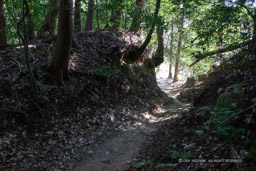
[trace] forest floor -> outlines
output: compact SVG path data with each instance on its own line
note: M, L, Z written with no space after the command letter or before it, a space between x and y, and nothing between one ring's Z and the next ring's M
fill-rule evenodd
M134 124L127 127L115 136L102 143L95 146L94 149L95 151L93 155L89 156L85 159L79 163L75 169L77 171L82 171L86 170L91 171L114 171L123 170L131 164L138 161L138 160L135 156L142 145L149 139L151 134L160 126L162 122L176 117L185 110L187 106L172 98L177 96L182 89L183 82L171 83L170 79L162 79L158 79L158 84L160 88L168 94L171 100L171 103L161 107L157 105L155 107L152 111L143 113Z
M114 61L119 61L128 47L138 46L142 43L138 36L127 33L123 34L109 30L93 32L81 32L74 34L82 49L72 49L69 71L70 80L65 82L65 87L59 88L54 79L47 71L47 67L54 52L54 39L42 39L29 46L29 51L38 89L36 93L31 90L30 81L22 56L24 48L18 47L11 47L0 51L0 170L86 170L90 171L105 170L175 170L229 170L255 170L254 163L256 154L255 125L256 86L255 59L242 53L235 57L236 68L232 65L224 65L212 73L208 77L200 86L196 85L191 88L185 88L184 82L172 83L170 79L158 78L158 84L166 94L162 92L156 84L154 75L144 68L136 64L116 65ZM222 129L214 130L219 117L213 122L212 116L218 116L215 109L219 100L227 105L218 107L230 115L237 116L234 112L241 108L240 116L234 117L230 123L221 127ZM212 163L192 162L179 162L179 159L220 159L220 162ZM249 162L238 163L222 162L222 159L245 159ZM144 58L152 56L148 50ZM232 101L228 103L230 96ZM187 102L191 102L191 108Z

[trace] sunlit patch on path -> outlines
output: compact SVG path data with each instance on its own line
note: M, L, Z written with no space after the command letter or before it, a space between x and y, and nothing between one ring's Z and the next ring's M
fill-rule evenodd
M187 109L187 106L181 103L175 99L181 88L182 83L180 82L174 84L168 79L160 78L158 82L159 87L169 95L169 97L163 100L156 100L156 104L150 111L142 113L140 116L136 117L137 120L131 125L124 127L120 128L120 133L112 138L101 144L95 146L94 151L82 161L78 163L76 168L73 170L78 171L108 171L125 170L127 166L131 163L138 161L139 160L135 157L139 149L148 138L150 138L150 134L156 130L164 121L172 119L178 117L183 111Z

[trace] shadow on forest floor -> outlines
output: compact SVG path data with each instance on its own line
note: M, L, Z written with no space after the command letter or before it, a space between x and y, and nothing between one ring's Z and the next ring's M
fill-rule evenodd
M151 134L160 126L162 122L175 118L187 108L187 106L182 104L174 98L170 97L165 99L172 99L170 103L166 104L160 102L156 100L155 106L151 108L150 112L146 112L140 115L134 123L133 125L125 128L117 135L103 143L98 145L94 147L95 152L91 156L87 156L84 160L78 163L75 169L77 171L91 170L95 171L99 171L104 170L104 171L123 170L130 164L140 160L133 156L137 155L139 148L147 141L151 138ZM174 95L178 93L182 89L178 87L183 83L177 83L170 88L169 87L170 81L166 79L162 79L158 80L159 86L170 95ZM176 92L172 92L173 89Z

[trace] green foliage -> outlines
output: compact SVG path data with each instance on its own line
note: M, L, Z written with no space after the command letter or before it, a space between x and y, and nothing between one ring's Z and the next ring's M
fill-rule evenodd
M5 1L6 7L7 30L7 37L8 43L12 44L16 44L19 43L19 38L17 34L17 24L20 19L21 19L22 13L22 1L18 0L13 0L11 1ZM33 21L35 28L34 27L35 31L36 34L44 23L44 18L47 12L47 10L51 8L50 3L47 1L34 1L34 2L32 5L29 1L29 4L28 2L30 10L33 10L34 16ZM28 19L26 17L26 19L28 23Z
M243 100L244 94L242 90L240 90L240 85L236 84L235 84L227 88L231 90L220 95L217 101L217 103L214 109L212 109L207 106L199 109L202 110L209 112L211 115L211 119L206 121L204 124L203 129L205 130L198 130L195 132L199 135L201 135L206 132L210 131L210 126L211 124L216 125L220 123L222 123L217 129L215 132L219 134L223 135L227 137L236 132L239 133L243 134L245 133L245 129L244 128L240 128L236 130L233 126L231 126L232 122L232 118L228 120L224 123L221 122L223 121L235 113L243 109L244 105L244 101Z
M252 144L248 153L248 154L245 155L245 157L248 161L255 162L256 158L256 143Z
M104 68L98 68L97 71L105 76L109 77L109 76L117 73L118 72L119 72L118 68L113 64L112 63L108 63L108 65Z
M229 109L231 109L231 111L237 111L244 107L244 94L243 90L235 89L234 91L230 92L226 92L220 95L217 101L216 108L217 111L223 111L224 108L226 112ZM234 104L238 105L237 109L232 109L232 104ZM233 86L238 86L236 85L235 85ZM232 87L231 87L229 88L234 88Z
M138 163L137 163L135 167L138 168L149 164L153 162L152 161L149 157L149 156L144 160L143 160Z
M167 164L163 163L160 163L162 164L158 164L155 168L168 167L174 167L179 165L181 163L173 163L175 164L171 163L165 163Z
M208 106L203 106L205 107L200 107L199 110L203 111L212 112L212 109Z
M171 159L172 162L173 160L173 163L162 163L158 164L155 168L168 167L174 167L179 165L180 163L178 162L180 158L181 159L189 159L191 157L191 153L189 152L185 152L179 153L178 151L174 150L172 150Z
M205 132L202 130L196 130L196 133L199 135L203 135Z
M228 120L223 123L223 121L237 112L241 111L244 107L244 93L241 89L241 87L239 84L235 84L231 86L226 89L230 90L220 95L217 101L216 105L214 109L212 109L207 106L200 108L200 110L203 110L208 112L211 114L211 118L205 122L204 123L203 130L198 130L195 132L199 135L201 135L205 133L210 131L210 126L213 125L217 125L221 123L222 123L218 128L215 132L226 137L230 137L233 133L237 133L244 134L246 130L243 128L239 128L237 129L232 126L232 118Z
M187 159L191 157L191 153L190 152L186 152L180 153L178 151L174 150L172 150L172 153L171 158L174 160L183 159Z

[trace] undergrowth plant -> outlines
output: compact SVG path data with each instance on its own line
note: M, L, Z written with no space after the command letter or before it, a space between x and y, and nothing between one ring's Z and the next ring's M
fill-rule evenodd
M232 125L232 121L235 119L231 117L231 116L240 111L244 108L245 105L244 100L244 93L239 84L235 84L227 88L226 92L222 94L218 97L217 102L214 108L212 110L211 108L207 106L201 108L199 109L207 112L210 113L210 119L203 123L203 130L196 130L196 134L200 135L204 134L210 131L222 135L226 138L228 138L235 133L239 133L243 134L247 131L243 128L236 128ZM211 130L211 129L213 125L217 126L216 130Z
M180 164L182 163L178 161L185 159L189 159L191 157L191 153L189 152L181 152L181 153L175 150L172 150L172 152L171 159L172 163L162 163L158 164L155 168L168 167L174 167Z
M115 74L119 71L117 67L113 64L112 63L108 63L106 67L104 68L98 68L97 71L102 74L108 77L113 74Z

